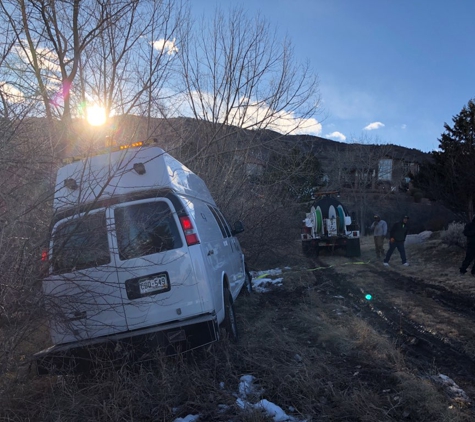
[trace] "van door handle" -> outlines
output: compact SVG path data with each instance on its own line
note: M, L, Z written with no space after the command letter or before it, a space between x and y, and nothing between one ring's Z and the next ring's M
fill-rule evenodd
M214 250L209 250L207 255L209 256L214 254Z

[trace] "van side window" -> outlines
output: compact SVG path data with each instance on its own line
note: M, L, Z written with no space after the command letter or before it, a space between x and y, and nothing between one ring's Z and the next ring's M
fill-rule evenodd
M110 263L110 257L107 233L105 212L98 212L96 213L75 218L57 226L53 234L53 253L52 258L53 272L57 274L94 267Z
M231 236L231 232L227 223L223 216L219 210L213 207L209 206L209 208L211 211L219 226L223 236L223 238Z
M221 219L222 221L226 231L227 237L231 237L232 235L230 227L225 218L219 209L216 209L218 215Z
M220 230L223 237L228 237L226 227L223 222L219 216L218 211L217 209L212 207L208 205L208 207L213 215L214 218L218 224Z
M183 246L182 240L172 212L167 203L162 201L155 201L146 203L131 205L118 208L115 211L115 222L118 246L119 250L119 259L124 260L139 257L174 249L179 248Z

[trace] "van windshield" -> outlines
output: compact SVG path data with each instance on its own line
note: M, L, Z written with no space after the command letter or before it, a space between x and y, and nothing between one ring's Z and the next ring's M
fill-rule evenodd
M118 208L115 211L115 222L118 246L119 250L119 259L124 260L166 251L182 247L183 245L178 228L171 210L167 203L163 201L156 201L146 203L131 205Z
M107 235L105 212L97 212L97 213L85 215L72 219L58 225L53 234L53 273L62 273L94 267L110 263L110 256Z

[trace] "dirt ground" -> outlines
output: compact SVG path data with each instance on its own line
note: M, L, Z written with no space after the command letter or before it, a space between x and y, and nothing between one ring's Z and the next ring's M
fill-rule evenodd
M392 339L405 351L406 358L422 371L431 372L438 372L447 376L458 384L465 392L470 400L475 399L475 278L468 273L462 276L459 273L459 267L464 255L463 249L453 246L449 247L437 239L430 238L421 243L406 244L406 249L409 267L403 266L397 251L391 256L390 267L383 266L382 259L377 259L374 250L373 238L369 236L361 239L361 258L348 258L338 253L321 253L319 257L313 260L315 276L318 282L325 283L331 281L334 292L344 298L347 307L360 309L363 317L371 321L372 326Z
M186 357L153 361L147 366L101 373L99 378L39 377L25 372L23 382L12 383L0 403L0 420L37 420L90 421L129 420L155 420L172 421L175 417L200 414L200 421L231 421L250 422L279 420L253 407L244 409L236 404L236 388L242 375L253 375L261 387L251 403L257 403L264 399L281 407L297 421L369 421L466 422L475 420L475 278L468 274L460 277L458 268L464 256L463 249L444 245L435 235L421 243L408 243L406 249L410 267L402 266L397 250L386 268L375 255L372 236L361 238L361 257L346 257L343 250L321 252L318 257L305 258L297 241L274 253L282 273L275 275L282 283L270 283L265 293L243 294L235 303L240 340L237 344L225 339ZM271 272L268 263L261 262L261 267L249 270ZM159 410L161 417L149 417Z
M237 313L241 323L243 343L251 342L256 333L267 339L269 330L278 334L268 341L278 345L284 337L287 348L291 344L305 361L323 364L325 368L310 375L321 384L315 402L310 403L312 395L307 393L299 405L316 420L373 420L458 421L475 420L475 278L468 273L461 276L458 269L466 253L461 247L443 245L437 232L419 242L408 238L406 249L409 266L403 266L397 249L392 257L388 268L375 255L373 237L361 238L361 257L346 257L344 250L322 251L316 256L308 258L301 253L301 245L297 242L281 252L283 273L275 277L283 279L282 285L269 284L268 293L253 295L249 301L237 301ZM441 394L432 403L422 393L425 380ZM373 398L363 405L350 399L361 394L354 391L370 391ZM269 328L261 334L258 326L269 320ZM414 384L410 389L401 379ZM278 347L274 346L273 355L278 356ZM262 379L268 385L272 385L263 374ZM372 415L367 414L370 407L375 411ZM455 407L460 413L450 413ZM253 356L263 352L259 349Z

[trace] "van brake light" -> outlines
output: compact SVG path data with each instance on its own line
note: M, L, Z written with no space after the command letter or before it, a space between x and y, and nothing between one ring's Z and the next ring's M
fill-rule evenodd
M45 277L48 275L49 269L49 252L48 248L45 248L41 250L41 261L39 265L39 269L40 277Z
M200 242L200 241L197 233L196 233L191 220L188 216L182 216L181 218L180 216L180 221L185 237L188 246L190 246L201 243Z

